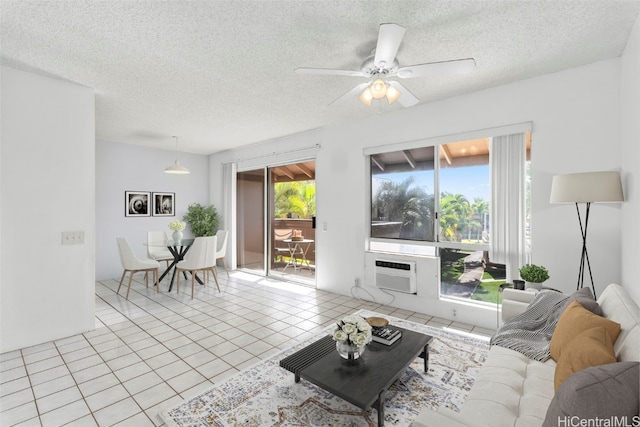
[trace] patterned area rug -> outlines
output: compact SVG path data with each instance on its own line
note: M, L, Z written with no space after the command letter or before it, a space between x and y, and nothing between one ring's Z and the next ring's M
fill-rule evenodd
M280 360L318 339L314 338L300 343L253 366L240 372L200 394L160 413L161 418L169 427L206 426L351 426L377 426L377 412L374 408L364 411L320 388L303 380L296 384L293 374L279 366ZM424 407L435 409L442 405L458 411L464 401L489 350L488 339L468 334L451 332L360 309L356 314L366 317L375 316L387 318L391 324L430 335L435 338L430 345L429 372L424 374L422 359L416 359L387 392L384 404L385 412L385 426L410 426L417 415Z

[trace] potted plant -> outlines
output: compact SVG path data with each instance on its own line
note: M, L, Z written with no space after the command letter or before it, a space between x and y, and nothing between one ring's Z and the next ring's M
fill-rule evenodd
M216 209L213 205L205 207L197 203L188 206L187 213L182 217L189 225L194 236L199 237L213 236L216 232L219 224L219 217Z
M521 267L519 271L521 278L526 281L526 288L533 288L539 290L542 288L542 283L550 278L548 271L545 267L533 264L528 264Z

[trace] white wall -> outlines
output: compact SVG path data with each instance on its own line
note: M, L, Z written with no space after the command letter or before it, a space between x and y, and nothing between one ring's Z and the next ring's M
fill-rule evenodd
M95 218L94 154L95 150L94 93L91 89L66 82L2 67L1 72L1 182L0 305L0 353L84 332L94 328L95 295L94 252ZM85 231L85 244L62 246L61 232Z
M533 121L532 180L533 262L547 266L553 279L547 284L569 293L575 288L581 247L581 240L575 210L566 205L550 205L548 201L552 175L556 174L596 170L616 170L620 168L619 120L620 106L620 60L611 60L423 105L384 115L374 114L366 120L289 137L244 149L211 155L211 168L218 167L224 162L298 149L317 143L321 145L316 158L317 208L318 224L327 223L328 231L316 233L317 288L348 294L355 279L365 277L364 265L368 180L365 171L363 148L471 131L528 121ZM589 232L589 250L597 289L602 290L606 283L620 281L620 206L599 205L593 208ZM433 298L398 295L393 305L451 318L453 305ZM467 307L458 311L458 320L490 327L496 324L495 310ZM212 201L222 207L222 179L212 174ZM373 289L369 289L381 301L389 300Z
M621 158L623 185L626 201L622 206L622 281L624 285L636 301L640 301L640 278L638 264L638 257L640 253L640 133L640 19L637 19L622 58L621 83L621 140L622 152Z
M174 175L163 173L164 168L174 163L176 151L150 148L101 140L96 140L96 221L97 225L96 240L96 280L120 278L122 271L116 244L116 237L126 237L138 257L146 258L146 240L148 231L161 230L171 234L168 225L170 221L177 219L181 220L189 205L195 203L209 205L209 169L208 156L183 153L178 154L180 162L192 172L187 175ZM125 217L125 191L168 192L175 193L175 207L176 215L172 217ZM188 227L185 231L185 237L190 237L192 234Z

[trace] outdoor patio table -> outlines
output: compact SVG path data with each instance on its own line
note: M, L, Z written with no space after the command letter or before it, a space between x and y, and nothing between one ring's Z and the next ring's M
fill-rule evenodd
M291 264L295 271L298 267L298 264L296 260L296 255L301 257L300 267L301 269L305 263L309 269L311 269L310 264L306 257L306 255L312 243L315 241L311 239L296 240L290 239L284 239L283 242L287 244L289 249L290 257L287 263L283 269L283 273Z

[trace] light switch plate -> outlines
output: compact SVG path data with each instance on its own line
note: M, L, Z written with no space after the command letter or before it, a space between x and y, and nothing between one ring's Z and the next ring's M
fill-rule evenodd
M85 244L85 235L84 231L70 231L66 232L62 232L62 244L64 245Z

